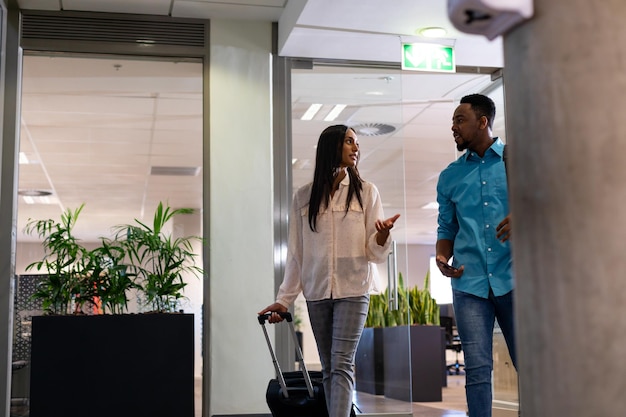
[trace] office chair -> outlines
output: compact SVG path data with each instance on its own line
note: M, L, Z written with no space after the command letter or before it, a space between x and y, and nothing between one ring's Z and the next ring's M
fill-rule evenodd
M454 375L452 374L460 375L465 364L459 362L459 354L462 350L462 345L459 336L454 333L454 320L452 317L442 316L440 318L440 326L445 329L446 343L446 349L454 351L456 354L456 359L455 363L447 365L447 369L448 375Z

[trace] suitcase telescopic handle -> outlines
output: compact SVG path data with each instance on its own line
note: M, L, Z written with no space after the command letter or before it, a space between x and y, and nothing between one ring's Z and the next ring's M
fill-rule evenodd
M292 322L292 317L291 313L287 312L275 312L278 314L285 320L288 322ZM265 324L266 319L267 321L271 315L271 313L268 313L264 314L258 315L258 320L261 325Z
M288 322L293 341L296 347L296 358L300 364L300 365L310 398L314 398L314 391L311 379L306 367L293 322L291 313L287 312L277 312L282 318ZM277 378L281 387L284 398L289 398L287 386L275 353L265 325L266 320L271 316L271 313L258 315L258 320L261 326L271 355L273 364L276 372Z

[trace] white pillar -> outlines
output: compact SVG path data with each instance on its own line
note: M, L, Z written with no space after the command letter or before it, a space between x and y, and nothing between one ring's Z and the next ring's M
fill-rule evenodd
M210 404L207 416L235 414L262 414L268 412L265 396L265 387L274 374L272 363L256 313L274 300L273 199L271 76L272 24L267 22L231 21L211 20L210 90L210 141L209 145L210 163L203 169L210 169L210 224L209 259L205 259L205 267L209 268L208 281L205 285L206 298L205 317L210 338L209 357L205 357L205 390L209 382Z
M626 52L626 2L619 0L596 2L585 0L534 0L535 16L504 38L507 139L511 146L511 193L514 233L513 247L517 286L518 337L522 414L529 417L622 416L626 411L624 346L626 338L626 257L624 253L626 230L626 162Z

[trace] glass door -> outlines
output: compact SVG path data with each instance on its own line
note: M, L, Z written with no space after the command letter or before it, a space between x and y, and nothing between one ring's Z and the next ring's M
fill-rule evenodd
M426 281L431 257L435 252L437 221L436 187L439 173L459 156L450 128L452 115L461 98L467 94L478 93L494 96L500 108L497 91L501 81L491 79L491 74L459 69L454 73L415 72L377 65L340 65L316 62L311 69L292 69L292 107L293 147L292 174L294 190L312 180L315 158L315 146L320 133L326 126L343 123L356 129L359 138L361 153L359 168L362 178L375 184L380 191L386 218L398 213L401 215L392 232L395 243L395 252L386 264L377 265L372 269L378 276L379 288L371 294L370 317L377 311L380 319L368 322L357 351L355 403L363 413L372 415L403 416L421 410L441 409L443 402L448 410L465 414L465 403L457 401L448 406L445 396L449 377L445 366L456 358L446 356L444 333L437 323L418 326L406 305L408 290L425 290L443 283L432 280L450 280L442 277L430 277L430 285ZM296 312L301 318L305 360L310 370L320 366L316 346L307 318L304 299L296 303ZM503 136L503 109L499 108L493 134ZM464 384L464 376L453 376L452 385ZM398 311L392 312L397 304Z
M292 69L292 118L293 138L292 169L293 191L312 180L315 163L315 149L319 136L323 129L331 125L346 124L357 132L361 153L358 169L363 179L376 185L382 200L385 218L401 214L392 232L394 251L385 264L371 264L371 271L376 277L376 286L372 293L371 309L378 308L384 316L393 321L393 328L386 337L390 342L385 356L381 346L376 352L365 349L374 349L373 342L382 343L383 323L366 328L357 353L355 403L360 413L371 415L412 416L411 376L408 312L401 293L407 284L408 265L406 227L407 223L404 172L404 150L402 96L402 74L398 68L369 68L362 66L338 66L316 62L312 69ZM295 312L302 320L304 355L308 370L320 368L315 341L308 322L305 303L302 299L296 302ZM359 358L379 355L378 364L366 365ZM372 389L372 384L384 385L384 391Z
M131 223L136 219L151 226L154 212L160 202L175 208L193 208L195 214L175 217L165 225L163 233L177 236L183 232L201 236L203 125L202 86L203 62L106 55L27 54L23 60L23 76L19 170L19 199L17 203L17 221L15 326L13 361L24 365L15 372L12 397L22 400L27 408L29 401L29 376L32 316L43 314L41 305L31 299L40 275L24 275L45 272L27 269L28 265L41 259L43 251L39 236L23 232L30 219L59 219L66 210L75 210L84 205L74 231L79 243L89 250L99 247L101 237L112 238L113 226ZM191 273L185 273L184 299L176 308L194 315L194 356L193 368L196 416L201 416L202 348L202 280ZM151 311L140 293L129 290L126 313L141 313ZM102 314L104 310L93 304L85 304L79 314ZM194 242L193 251L199 254L195 265L202 267L201 244Z

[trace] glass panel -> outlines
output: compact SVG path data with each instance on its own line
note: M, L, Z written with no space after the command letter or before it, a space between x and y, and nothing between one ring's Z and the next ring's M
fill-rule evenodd
M493 355L494 364L493 377L493 411L494 415L510 416L513 417L518 415L519 405L518 376L510 358L503 334L496 321L496 326L494 330ZM504 89L501 78L492 87L487 94L493 100L496 105L496 118L494 121L494 135L498 135L502 140L506 142L505 132L504 101Z
M315 65L312 70L293 70L292 80L293 132L293 180L294 190L312 179L315 145L321 131L330 124L341 123L356 127L363 125L359 135L362 154L359 169L363 178L376 184L379 189L387 217L397 213L402 214L393 231L394 238L397 242L397 272L402 274L404 288L425 289L425 279L435 247L437 224L436 186L440 171L459 156L450 128L454 110L464 95L478 93L491 95L497 106L497 117L494 123L494 135L504 136L503 99L497 95L501 80L492 81L489 74L463 73L445 74L350 66ZM357 354L355 401L364 413L392 415L440 409L442 400L447 410L464 414L466 409L464 394L459 394L465 382L463 373L447 376L447 366L463 359L462 352L445 350L445 333L437 325L425 326L405 326L403 331L396 326L365 330ZM388 360L381 359L382 366L359 363L360 356L374 356L361 350L366 346L382 344L390 339L396 343L392 355L387 351ZM296 308L303 315L305 358L312 369L319 364L315 343L306 318L306 307L302 299ZM430 276L430 288L442 288L443 300L435 300L449 311L449 278ZM389 273L385 264L377 267L382 291L387 290ZM337 104L347 105L334 120L323 120ZM318 104L317 112L310 121L300 119L313 104ZM381 367L388 378L379 385L375 383ZM422 362L417 359L426 355L425 349L438 358ZM405 325L411 317L405 312L401 317ZM382 134L367 136L375 131ZM445 390L449 380L451 389ZM400 376L390 377L395 371ZM373 376L364 376L370 370ZM432 334L417 334L422 331Z
M388 279L394 287L399 272L406 278L408 270L408 257L406 253L406 212L404 178L404 142L400 127L403 123L402 104L402 75L399 69L379 69L349 66L344 67L316 64L312 70L292 70L293 146L293 191L312 180L315 163L315 147L320 134L325 127L335 124L345 124L356 129L360 145L361 158L358 167L362 178L376 185L380 193L386 218L397 214L401 215L394 228L392 235L397 244L395 253L386 264L372 265L377 278L378 291L384 293L389 286ZM410 384L408 313L406 309L394 315L406 325L397 328L394 337L402 342L395 353L387 352L394 360L385 362L386 369L398 368L401 376L391 374L391 379L386 382L386 395L373 393L368 387L375 376L366 374L365 365L357 364L356 387L354 401L360 412L370 415L412 416L412 404L410 394ZM296 304L296 310L303 318L303 338L305 359L308 369L321 369L315 343L306 314L306 305L301 298ZM359 350L363 349L364 341L374 338L369 334L375 329L370 328L365 331ZM397 265L396 272L392 272L390 265ZM384 377L379 371L380 384Z
M26 55L23 63L22 118L20 146L19 189L16 260L17 297L15 322L27 328L30 317L41 312L31 305L21 310L19 302L29 299L26 291L32 291L31 278L23 274L43 271L26 271L26 265L41 259L43 252L38 236L23 234L28 219L59 219L63 210L74 210L84 204L74 230L76 236L88 250L98 246L100 237L112 237L112 226L131 223L137 219L151 226L154 212L159 202L174 208L194 208L194 215L174 217L167 227L166 233L201 236L202 186L202 63L105 56L52 56ZM185 299L177 308L194 315L194 373L196 381L196 415L201 416L201 385L202 363L201 333L202 279L190 273L186 278ZM149 311L137 294L130 294L129 313ZM14 346L14 360L28 360L28 343ZM192 250L198 254L195 265L202 267L200 244ZM29 332L25 330L18 333L28 342ZM95 314L93 307L82 313ZM26 391L19 397L29 397Z

